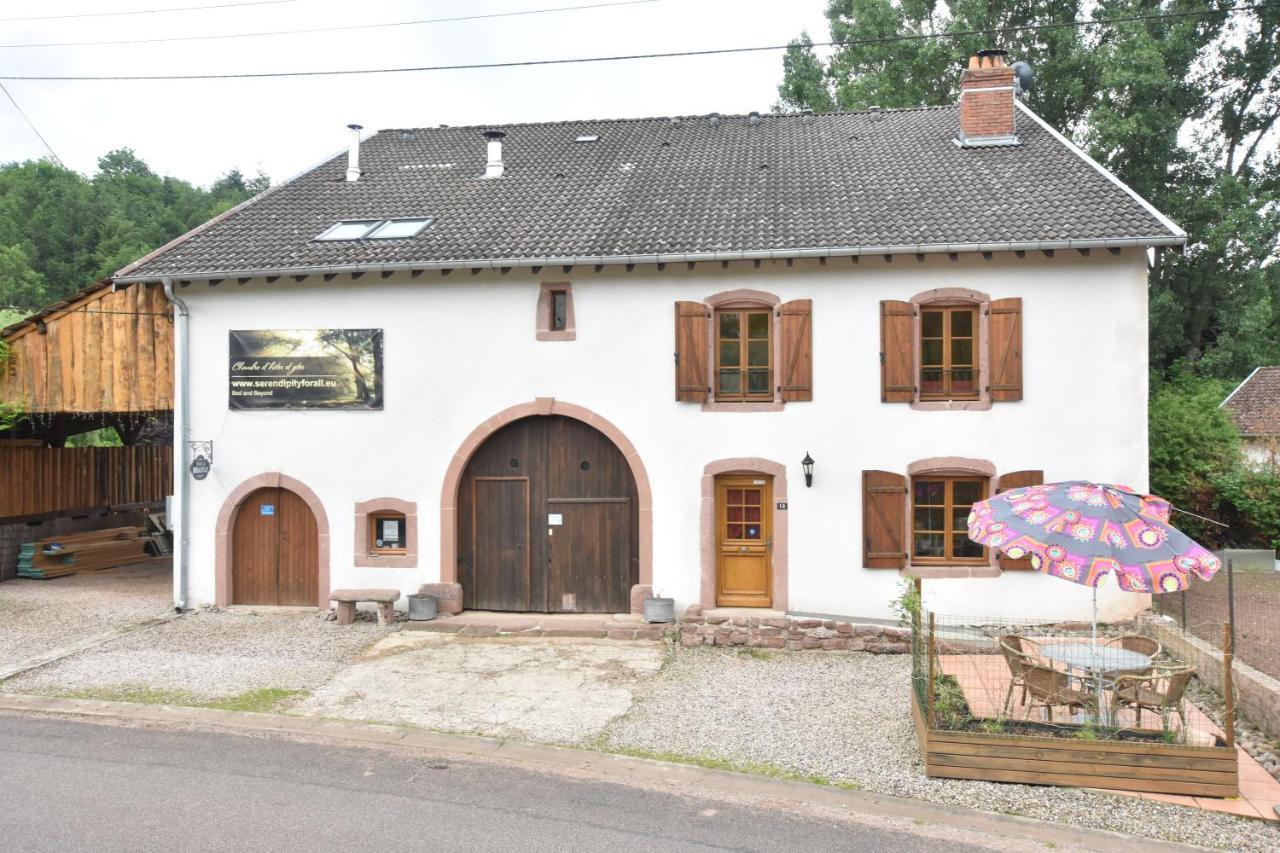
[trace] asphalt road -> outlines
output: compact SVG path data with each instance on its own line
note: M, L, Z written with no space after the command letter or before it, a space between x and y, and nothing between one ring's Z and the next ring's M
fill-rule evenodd
M7 851L234 851L526 851L664 851L738 850L873 851L979 850L898 831L609 783L590 782L496 764L447 761L385 751L202 731L156 730L4 714L0 722L0 847Z

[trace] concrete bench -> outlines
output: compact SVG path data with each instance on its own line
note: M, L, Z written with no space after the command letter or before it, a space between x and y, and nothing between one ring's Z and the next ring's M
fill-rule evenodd
M394 622L394 604L401 596L400 591L392 589L343 589L332 591L329 598L337 603L337 624L342 625L352 625L355 619L356 605L360 602L372 602L377 603L378 625L387 625Z

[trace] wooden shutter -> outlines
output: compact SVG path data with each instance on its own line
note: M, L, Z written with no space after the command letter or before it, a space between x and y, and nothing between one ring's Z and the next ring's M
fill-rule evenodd
M706 402L709 393L706 357L709 348L710 312L707 306L698 302L677 301L675 305L675 346L676 400L686 402Z
M813 400L812 381L813 368L812 361L812 300L802 299L784 303L779 307L780 325L780 385L781 399L785 402Z
M991 399L995 402L1018 401L1023 398L1021 298L1010 298L991 301L989 309L989 332L991 345L989 388Z
M882 402L912 402L915 397L914 359L915 309L911 303L884 299L881 304L881 356Z
M997 494L1014 489L1043 484L1044 480L1044 472L1040 470L1027 470L1007 473L1000 476L997 481ZM1032 569L1029 558L1014 559L1000 554L997 558L997 565L1003 570L1028 570Z
M905 526L907 482L903 475L885 471L867 470L863 472L863 508L864 568L903 568L907 560Z

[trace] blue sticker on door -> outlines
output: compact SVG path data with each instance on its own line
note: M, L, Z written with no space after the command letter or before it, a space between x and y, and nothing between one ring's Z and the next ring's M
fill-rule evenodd
M260 504L260 516L275 516L275 504Z

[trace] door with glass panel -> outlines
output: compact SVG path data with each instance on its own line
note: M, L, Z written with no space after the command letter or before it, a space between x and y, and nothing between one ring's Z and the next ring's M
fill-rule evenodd
M716 478L716 538L717 566L716 602L717 606L771 607L772 571L771 565L772 533L768 509L771 503L772 478L756 476L724 476Z

